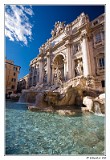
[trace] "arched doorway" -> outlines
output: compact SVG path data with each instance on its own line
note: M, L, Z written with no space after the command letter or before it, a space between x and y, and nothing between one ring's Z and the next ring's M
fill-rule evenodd
M53 70L54 73L56 69L60 70L61 74L61 79L63 82L64 78L64 59L63 55L60 55L60 54L56 56L53 62L53 68L54 72Z

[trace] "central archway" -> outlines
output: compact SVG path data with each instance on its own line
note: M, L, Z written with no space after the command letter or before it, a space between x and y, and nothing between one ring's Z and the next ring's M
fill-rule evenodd
M61 79L63 82L64 78L64 59L63 55L60 54L56 56L53 61L53 66L54 72L57 67L61 72Z

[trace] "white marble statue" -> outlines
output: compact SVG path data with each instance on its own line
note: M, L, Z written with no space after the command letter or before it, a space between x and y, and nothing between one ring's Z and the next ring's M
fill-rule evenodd
M57 68L59 67L57 67L54 72L54 82L57 86L57 84L62 84L61 77L61 71Z
M83 73L83 65L81 60L78 60L77 63L77 65L75 69L77 75L82 75Z
M67 24L65 28L65 34L70 35L72 34L72 30L71 25L69 25Z
M57 21L59 22L55 22L54 28L51 32L52 37L55 37L53 36L58 35L58 32L59 34L61 30L64 29L65 25L65 22L61 22Z

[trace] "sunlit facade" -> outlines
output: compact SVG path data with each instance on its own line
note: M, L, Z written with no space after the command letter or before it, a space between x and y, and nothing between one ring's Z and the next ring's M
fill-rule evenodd
M54 28L51 32L51 38L39 48L39 53L37 57L33 59L30 63L29 82L29 87L35 86L38 84L54 84L55 80L55 74L56 70L61 72L61 81L64 82L79 76L83 76L85 77L89 76L93 76L95 80L95 85L97 89L101 89L104 90L105 84L105 79L104 75L105 69L105 48L104 50L105 42L104 38L105 32L105 27L104 26L105 22L104 20L105 14L103 14L98 17L92 21L90 23L89 18L89 17L83 13L81 13L74 21L69 24L65 25L65 23L63 22L59 22L59 21L55 23Z

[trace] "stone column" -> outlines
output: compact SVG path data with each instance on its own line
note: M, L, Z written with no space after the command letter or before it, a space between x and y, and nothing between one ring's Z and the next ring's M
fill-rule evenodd
M47 52L47 83L50 83L51 79L51 72L50 59L50 52Z
M36 75L35 73L36 77L36 86L38 82L37 76L38 72L37 74L37 64L35 65Z
M31 78L32 78L31 85L32 88L33 84L33 65L32 67Z
M53 85L54 81L54 68L53 64L51 64L52 72L52 78L51 82Z
M40 84L43 83L43 66L42 57L39 57L39 82Z
M72 63L73 71L73 79L75 76L75 61L73 59Z
M72 77L72 62L71 49L71 44L69 40L67 40L65 45L67 48L67 79L71 79Z
M73 44L71 44L71 78L75 77L75 70L74 72L75 65L73 59Z
M66 65L67 67L67 62L65 58L64 61L64 79L66 82L67 78L67 72L66 67L67 69Z
M83 33L82 37L81 38L81 45L82 51L83 57L82 55L83 63L83 75L86 76L90 74L90 73L89 64L90 66L89 62L89 58L88 54L89 54L88 48L88 44L86 43L88 43L86 33Z
M33 86L35 82L34 76L35 78L35 72L36 66L34 64L33 75Z
M93 41L92 37L90 37L89 42L89 49L90 57L89 55L90 59L90 67L91 65L90 71L90 75L95 76L95 62L93 48L93 43L92 39Z

